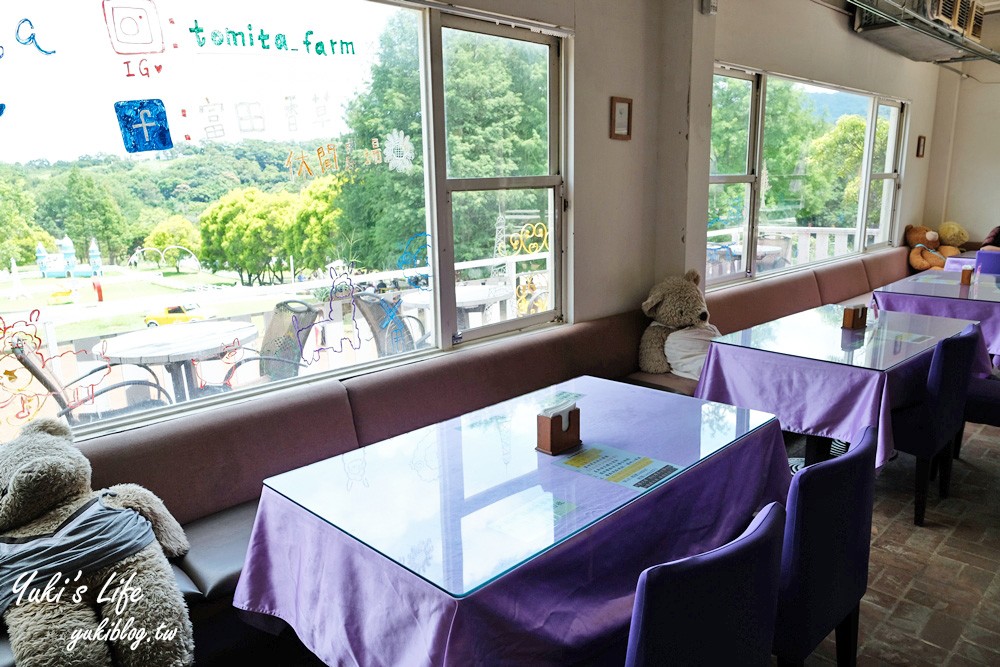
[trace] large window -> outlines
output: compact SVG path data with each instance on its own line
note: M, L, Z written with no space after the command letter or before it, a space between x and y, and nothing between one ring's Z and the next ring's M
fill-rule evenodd
M0 438L37 416L64 415L74 426L113 418L144 419L149 410L169 409L319 373L349 373L398 355L415 354L557 318L561 275L560 38L533 30L476 21L431 10L363 1L255 3L178 0L105 0L101 3L12 2L0 9L0 27L18 39L0 43L5 87L0 112L0 268L2 346L0 350Z
M899 181L899 152L903 107L900 101L762 74L719 67L714 78L706 274L710 283L755 276L858 252L889 242Z

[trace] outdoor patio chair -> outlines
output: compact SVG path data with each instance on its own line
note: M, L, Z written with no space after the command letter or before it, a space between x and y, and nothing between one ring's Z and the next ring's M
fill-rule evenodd
M37 353L28 349L22 340L15 339L11 347L12 353L25 369L29 371L58 405L57 417L63 417L72 425L100 420L171 404L170 394L159 382L153 370L144 364L104 364L66 383L62 382L42 361ZM152 397L129 403L125 407L103 410L95 399L108 393L130 387L146 387L153 390ZM86 379L93 377L92 382L100 383L102 378L94 376L116 366L127 366L139 367L151 374L152 380L125 380L105 386L87 386Z
M259 377L245 382L241 381L241 385L288 379L296 377L301 369L307 366L302 356L302 352L310 332L321 312L318 308L299 300L286 300L276 304L270 319L267 323L259 349L243 346L236 348L234 352L244 351L245 355L232 364L223 381L217 388L225 390L231 388L234 375L241 366L254 361L259 362Z
M390 302L378 295L367 292L357 292L353 297L357 310L361 313L372 332L379 358L415 350L429 345L428 341L431 332L426 330L422 321L418 317L400 314L401 301ZM411 324L415 329L411 331Z

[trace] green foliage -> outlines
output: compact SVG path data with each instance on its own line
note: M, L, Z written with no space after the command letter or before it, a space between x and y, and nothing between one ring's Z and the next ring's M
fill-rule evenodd
M254 188L233 190L224 196L201 216L200 224L203 252L202 264L214 270L228 268L236 271L243 285L268 284L282 280L287 258L292 250L288 247L289 231L296 211L296 198L288 193L267 193Z
M38 218L43 228L55 236L67 235L73 242L79 253L86 253L91 238L96 238L99 247L110 263L114 263L126 251L125 242L126 222L118 204L112 196L101 175L75 166L69 171L47 181L38 194Z
M301 269L319 269L324 271L327 264L338 258L337 239L339 232L339 220L342 214L338 202L341 191L341 178L336 176L327 176L314 181L302 192L298 209L294 221L289 230L289 246Z
M180 272L179 264L180 260L193 255L198 258L201 248L201 238L199 233L191 222L182 216L174 215L156 225L144 241L143 248L155 248L161 251L166 262L174 266L177 272ZM189 253L172 246L180 246L192 251Z

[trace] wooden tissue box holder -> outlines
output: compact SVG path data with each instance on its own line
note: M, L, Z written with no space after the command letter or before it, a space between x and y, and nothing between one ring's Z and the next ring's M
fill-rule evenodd
M551 455L557 455L581 444L580 435L580 408L574 408L568 412L569 426L566 431L562 431L562 418L558 415L553 418L546 417L541 414L537 415L537 424L538 430L536 450Z
M862 329L866 327L867 310L866 306L849 306L844 308L842 328L853 329Z

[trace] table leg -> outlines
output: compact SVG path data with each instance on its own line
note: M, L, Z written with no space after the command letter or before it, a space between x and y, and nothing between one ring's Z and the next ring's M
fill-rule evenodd
M188 387L185 370L185 365L181 362L172 362L164 365L170 376L174 392L174 402L179 403L188 400Z

